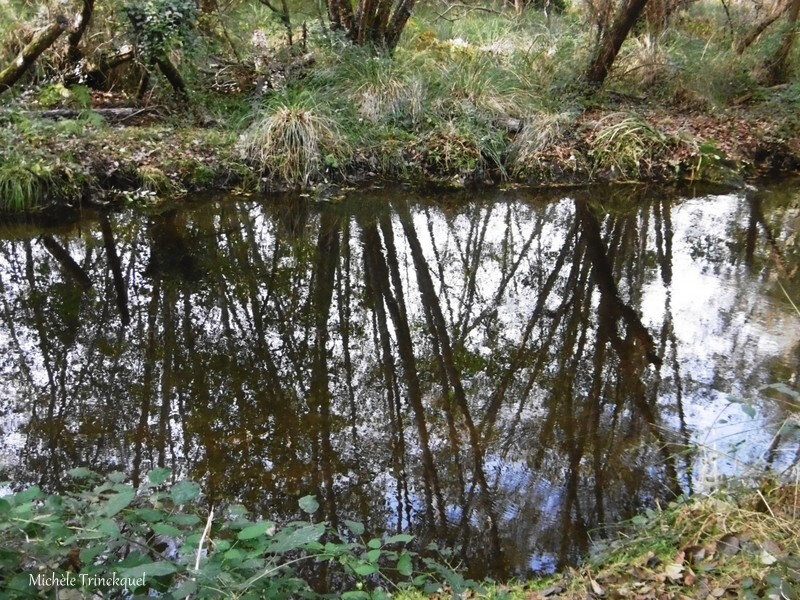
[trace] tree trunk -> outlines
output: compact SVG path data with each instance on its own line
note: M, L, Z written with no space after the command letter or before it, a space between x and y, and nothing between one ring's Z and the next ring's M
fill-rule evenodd
M736 53L741 55L765 30L781 17L789 8L789 4L787 3L780 8L773 14L763 19L752 28L749 33L739 40L734 45L734 50Z
M95 0L84 0L78 24L68 35L68 52L67 57L70 62L75 63L84 57L78 46L81 40L90 23L93 13Z
M385 45L389 50L393 50L396 46L399 40L401 34L413 10L416 0L403 0L396 8L387 29L386 34Z
M293 37L290 12L286 0L281 0L281 8L279 9L274 6L269 0L260 0L260 2L270 10L277 15L287 32L287 41L289 46L293 46Z
M604 82L614 62L623 43L647 4L647 0L625 0L618 10L612 26L609 30L604 33L586 75L586 80L592 85L598 87Z
M391 51L395 47L416 3L416 0L397 0L393 11L393 0L359 0L356 7L355 12L349 0L326 0L327 7L332 29L343 29L352 42L359 45L369 45Z
M159 69L165 77L181 100L189 102L189 97L186 85L179 71L167 56L160 56L155 62Z
M98 66L85 73L83 79L86 85L92 89L106 89L109 84L109 75L112 70L121 65L132 61L135 57L135 52L132 50L125 50L109 57L102 57Z
M793 46L797 32L798 15L800 14L800 0L792 0L787 16L788 24L788 28L779 47L765 65L762 78L765 84L770 85L774 85L786 82L789 74L789 56Z
M64 270L70 276L85 290L92 288L92 283L90 278L79 264L74 260L66 249L62 246L50 235L41 236L41 242L52 256L57 260Z
M11 65L0 71L0 93L4 92L15 84L42 53L54 43L67 28L69 22L62 16L58 16L53 23L36 33L31 41L20 52Z

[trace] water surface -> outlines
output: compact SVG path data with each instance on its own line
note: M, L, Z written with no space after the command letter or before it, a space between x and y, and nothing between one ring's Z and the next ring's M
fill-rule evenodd
M522 190L424 197L402 190L359 191L336 205L304 199L261 200L213 199L157 212L92 215L62 230L10 225L0 231L0 415L0 480L62 490L65 470L82 464L101 471L121 470L139 482L150 467L165 466L202 482L209 501L235 500L274 520L290 520L302 495L316 494L325 520L362 520L371 531L412 530L423 540L455 545L473 575L523 575L575 562L604 528L659 500L704 485L713 451L756 457L778 464L790 464L798 447L774 436L781 405L764 397L758 386L779 381L795 385L800 361L800 321L779 287L800 298L799 186L790 184L754 193L698 195L656 189L564 192L546 197ZM729 401L732 396L757 403L755 420ZM691 442L704 442L709 452L681 452ZM727 459L714 468L733 469L736 463Z

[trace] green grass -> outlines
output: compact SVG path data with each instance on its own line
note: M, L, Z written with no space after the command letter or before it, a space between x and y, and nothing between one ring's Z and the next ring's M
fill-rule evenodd
M0 163L0 211L15 213L30 210L39 204L52 183L52 170L47 166L37 161L25 159L17 154L5 154Z

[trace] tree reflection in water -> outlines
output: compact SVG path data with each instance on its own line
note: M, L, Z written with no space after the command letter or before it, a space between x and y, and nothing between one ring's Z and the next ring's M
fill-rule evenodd
M367 194L317 211L298 199L268 205L224 200L154 215L102 215L66 232L11 228L0 245L0 337L4 346L2 410L2 475L20 486L33 483L60 490L65 470L77 465L128 472L138 483L147 469L163 465L202 481L209 499L233 499L275 519L294 517L297 497L315 493L324 507L320 518L364 520L370 530L413 530L423 539L455 546L474 575L520 575L569 563L586 551L592 529L625 518L645 504L691 489L698 468L692 455L680 451L705 427L724 396L798 373L797 319L782 305L775 281L798 293L797 213L790 193L682 200L651 192L588 194L548 202L522 194L453 206L408 199L401 193ZM782 461L779 439L769 460Z

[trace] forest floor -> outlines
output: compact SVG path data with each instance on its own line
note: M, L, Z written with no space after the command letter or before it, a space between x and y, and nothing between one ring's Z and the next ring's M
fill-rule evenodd
M485 593L475 593L474 598L519 600L623 598L641 600L744 598L800 599L800 490L797 483L781 485L764 481L758 489L730 487L707 494L697 494L635 517L631 522L620 524L618 535L613 541L597 545L592 555L582 567L542 579L486 587ZM415 592L397 595L398 600L419 600L427 596Z

